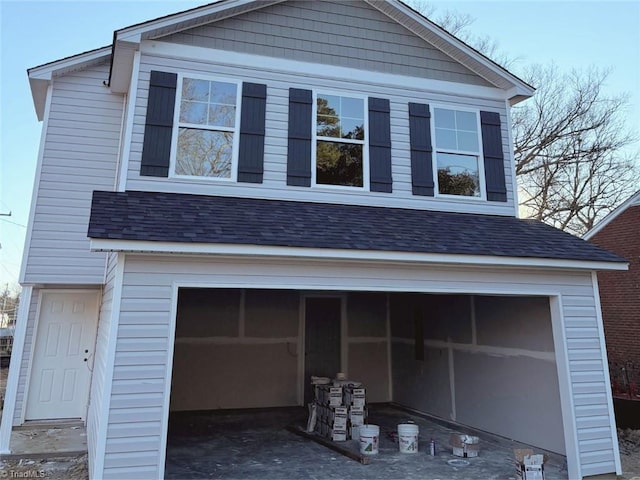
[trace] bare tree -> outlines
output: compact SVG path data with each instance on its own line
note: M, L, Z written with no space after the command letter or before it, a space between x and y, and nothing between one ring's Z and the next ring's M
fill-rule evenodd
M635 132L630 132L623 122L628 100L627 95L609 95L604 91L609 71L593 68L566 73L551 65L527 67L521 75L528 83L537 87L536 95L512 109L512 117L516 170L520 192L521 206L525 214L575 234L582 234L591 229L597 220L603 217L638 189L639 155L631 150L637 140ZM513 65L515 61L499 51L498 46L490 37L474 36L467 31L474 19L452 10L437 15L434 7L424 0L409 1L411 6L504 67Z
M603 91L609 72L594 68L562 74L555 65L530 67L525 74L526 81L540 86L533 98L512 109L512 119L516 168L521 195L521 204L527 215L576 234L582 234L591 229L596 221L611 210L637 189L633 156L624 151L637 140L625 126L623 117L627 102L626 95L608 96Z
M421 14L442 28L503 67L508 68L515 63L517 59L500 50L498 42L489 35L478 35L471 32L468 28L476 21L471 15L448 9L438 13L436 9L428 0L407 0L408 5Z

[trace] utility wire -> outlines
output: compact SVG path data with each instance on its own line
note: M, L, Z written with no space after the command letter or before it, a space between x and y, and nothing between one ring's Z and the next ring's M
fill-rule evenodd
M5 218L0 217L0 220L7 222L11 224L25 228L26 228L26 225L21 224L16 222L14 222Z

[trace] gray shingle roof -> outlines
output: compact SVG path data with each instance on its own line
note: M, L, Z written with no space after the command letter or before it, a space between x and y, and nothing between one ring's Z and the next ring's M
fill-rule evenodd
M621 262L625 259L571 235L537 221L509 217L391 208L239 198L151 192L111 192L95 191L93 197L88 234L90 238L168 242L206 243L364 250L445 254L478 255Z

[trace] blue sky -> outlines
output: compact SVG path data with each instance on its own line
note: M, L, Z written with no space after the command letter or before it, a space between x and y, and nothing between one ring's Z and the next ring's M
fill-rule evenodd
M41 123L37 122L25 69L109 44L115 29L207 3L203 1L158 1L154 0L102 1L22 1L0 0L0 214L12 212L10 217L0 215L0 288L17 282L28 218L40 136ZM498 42L500 49L517 61L511 67L515 74L528 64L554 62L563 69L586 68L593 65L613 69L606 87L610 94L628 92L632 95L628 115L629 126L640 133L640 2L633 0L620 2L612 1L479 1L471 2L445 1L430 2L436 7L436 14L447 9L470 15L476 20L469 29L474 34L491 36Z

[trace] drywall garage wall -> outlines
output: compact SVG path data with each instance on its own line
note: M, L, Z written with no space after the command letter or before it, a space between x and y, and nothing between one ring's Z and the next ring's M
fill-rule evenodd
M565 453L560 401L548 298L522 297L392 294L390 304L393 376L393 398L395 402L434 415L561 453Z
M297 405L299 311L299 292L284 290L198 289L186 288L179 290L170 407L172 411L287 406Z
M367 398L369 402L390 402L389 378L390 374L389 366L388 323L388 297L387 293L350 292L347 297L348 369L349 378L363 383L367 389Z
M255 408L298 405L299 381L301 377L298 350L304 344L300 330L300 314L305 292L286 290L180 288L178 298L170 409L174 411L234 408ZM344 340L347 370L350 378L362 382L367 388L368 401L373 402L390 402L389 375L390 377L387 293L351 292L335 294L345 300L345 315L346 336Z

